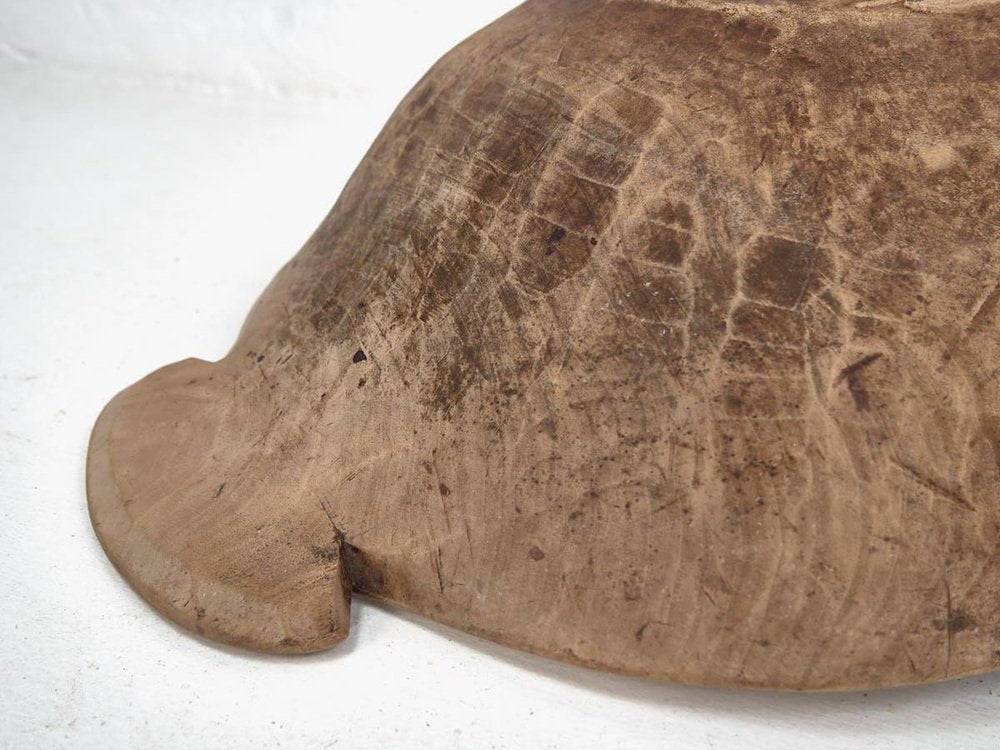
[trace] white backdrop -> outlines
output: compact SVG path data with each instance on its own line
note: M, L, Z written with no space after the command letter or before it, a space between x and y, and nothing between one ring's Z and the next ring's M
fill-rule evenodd
M841 695L778 694L662 685L574 668L519 653L358 600L349 640L330 653L298 658L265 657L221 648L184 633L153 613L116 574L100 550L87 519L83 483L87 433L102 405L117 391L162 364L191 356L214 360L226 352L255 296L319 222L396 101L440 53L513 3L291 0L0 1L0 577L0 748L78 747L625 748L995 748L1000 746L1000 677L988 676L928 687Z
M393 0L0 0L0 57L71 71L84 71L112 80L225 93L244 92L281 97L316 97L391 96L397 99L448 47L516 5L512 0L438 0L420 2Z

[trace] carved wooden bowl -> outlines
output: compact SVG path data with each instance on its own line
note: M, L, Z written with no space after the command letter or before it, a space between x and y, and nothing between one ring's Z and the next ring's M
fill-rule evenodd
M93 524L111 560L140 594L167 617L212 639L263 651L302 652L331 647L347 636L352 589L491 640L591 667L675 681L778 688L849 689L931 681L990 670L1000 661L1000 3L937 0L749 3L531 0L448 53L401 103L320 228L260 297L230 354L217 363L189 359L156 371L109 402L92 433L87 480Z

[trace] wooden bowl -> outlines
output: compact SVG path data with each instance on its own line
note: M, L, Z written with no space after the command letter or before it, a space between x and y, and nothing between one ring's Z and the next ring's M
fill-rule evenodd
M300 652L329 648L347 636L351 590L516 648L593 667L671 681L797 689L852 689L934 681L991 670L1000 658L1000 3L957 0L763 2L531 0L446 54L401 103L324 222L260 297L230 354L216 364L190 359L159 370L114 397L95 424L86 482L93 524L111 560L142 596L171 619L212 639L263 651Z

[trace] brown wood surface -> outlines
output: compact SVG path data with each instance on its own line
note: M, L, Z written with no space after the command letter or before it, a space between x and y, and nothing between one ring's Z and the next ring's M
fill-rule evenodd
M1000 666L1000 4L984 1L742 3L531 0L447 54L402 102L319 229L258 300L232 352L218 363L189 360L165 367L116 396L97 421L89 451L88 496L94 526L110 558L139 593L169 618L210 638L264 651L299 652L328 648L347 636L352 589L492 640L580 664L667 680L780 688L845 689L934 681Z

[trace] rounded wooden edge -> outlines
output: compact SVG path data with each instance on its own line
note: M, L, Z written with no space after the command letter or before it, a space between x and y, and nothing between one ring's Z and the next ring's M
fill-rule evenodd
M161 388L164 380L173 381L202 373L216 364L192 358L161 368L116 395L102 410L91 432L86 463L86 491L89 514L96 536L113 565L137 593L160 614L184 628L213 641L240 648L267 653L309 653L329 649L344 640L349 633L351 588L343 554L327 555L325 565L334 567L341 586L323 587L329 595L327 624L304 637L302 619L296 617L298 608L308 610L315 607L315 602L284 597L280 604L263 600L246 591L217 580L205 580L194 573L185 562L162 553L157 540L143 533L129 509L129 499L123 497L115 477L115 456L112 429L139 394L148 399L150 388Z

